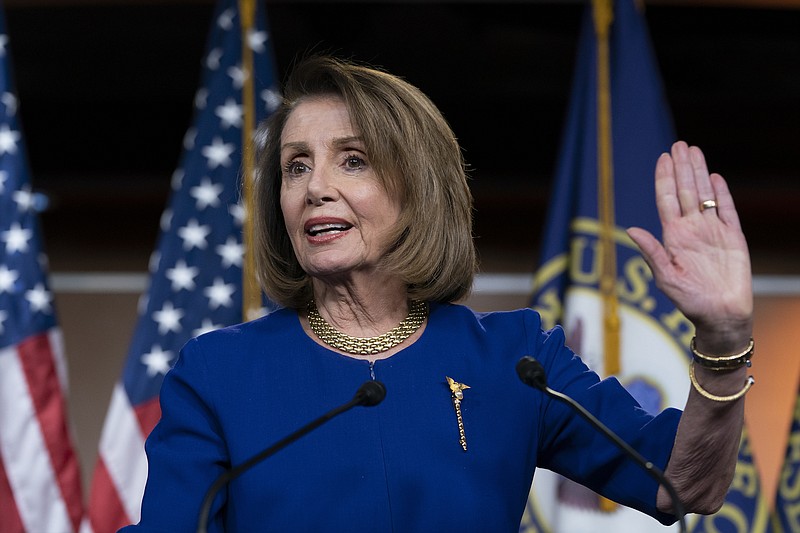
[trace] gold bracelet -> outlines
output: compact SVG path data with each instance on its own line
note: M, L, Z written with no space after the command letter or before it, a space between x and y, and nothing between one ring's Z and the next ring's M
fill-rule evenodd
M694 361L705 368L717 371L733 370L750 365L750 360L754 353L754 341L752 337L747 348L740 353L726 356L710 356L697 351L694 336L691 341L690 346L693 356Z
M745 395L753 385L755 382L753 376L748 376L743 388L735 394L727 396L718 396L710 393L701 387L695 376L694 370L694 366L690 365L689 377L692 384L696 391L704 397L710 400L718 402L728 402L737 400Z

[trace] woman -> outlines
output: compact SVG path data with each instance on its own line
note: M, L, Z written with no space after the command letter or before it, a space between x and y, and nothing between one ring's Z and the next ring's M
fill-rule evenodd
M656 190L665 244L640 228L628 230L654 271L658 284L696 326L694 383L683 414L671 408L654 417L640 408L615 379L601 381L565 346L563 330L542 331L538 315L531 310L482 314L452 303L467 295L476 267L471 231L471 201L458 142L434 105L416 88L389 74L322 56L297 65L287 85L283 107L271 118L260 163L255 216L260 281L269 298L285 307L259 320L204 335L189 342L161 388L162 420L146 442L150 471L142 509L141 530L191 531L204 493L222 472L241 463L315 417L348 400L363 381L374 378L386 383L387 399L376 408L352 410L306 436L232 482L214 502L210 529L300 531L323 529L355 531L512 531L518 528L535 467L548 467L665 523L674 522L668 494L606 440L563 406L520 383L513 369L520 356L533 355L544 365L550 386L577 399L667 474L688 510L707 514L719 508L732 477L741 428L752 325L751 279L747 248L726 183L718 174L709 175L700 150L679 142L656 163Z

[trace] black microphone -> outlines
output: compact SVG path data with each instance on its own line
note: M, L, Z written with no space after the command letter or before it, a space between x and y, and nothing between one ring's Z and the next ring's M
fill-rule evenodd
M376 406L385 398L386 388L380 381L370 380L365 382L360 386L355 395L350 401L332 410L292 433L286 437L237 466L222 473L209 488L205 495L198 517L197 533L206 533L209 514L214 498L219 490L227 484L257 464L333 418L347 411L356 406Z
M576 401L567 395L549 388L546 382L546 375L542 364L531 356L523 356L516 365L516 370L522 382L543 392L553 398L566 403L593 426L602 433L639 465L643 468L666 489L672 501L673 510L678 519L681 533L686 533L685 510L676 491L661 469L649 461L616 434Z

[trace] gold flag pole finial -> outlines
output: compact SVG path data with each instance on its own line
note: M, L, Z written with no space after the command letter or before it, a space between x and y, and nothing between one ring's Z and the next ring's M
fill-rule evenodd
M244 256L242 278L243 293L242 306L243 321L255 318L261 306L261 293L256 279L252 212L254 212L253 197L254 178L253 135L255 128L254 61L249 39L255 25L255 0L239 0L240 20L242 44L242 62L241 66L244 80L242 90L243 125L242 130L242 145L243 199L245 215L243 226Z

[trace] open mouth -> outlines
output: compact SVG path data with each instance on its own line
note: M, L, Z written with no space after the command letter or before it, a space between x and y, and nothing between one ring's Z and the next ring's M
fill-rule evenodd
M352 225L341 223L329 223L325 224L316 224L307 229L307 234L311 236L315 236L327 234L332 234L344 232L352 228Z

